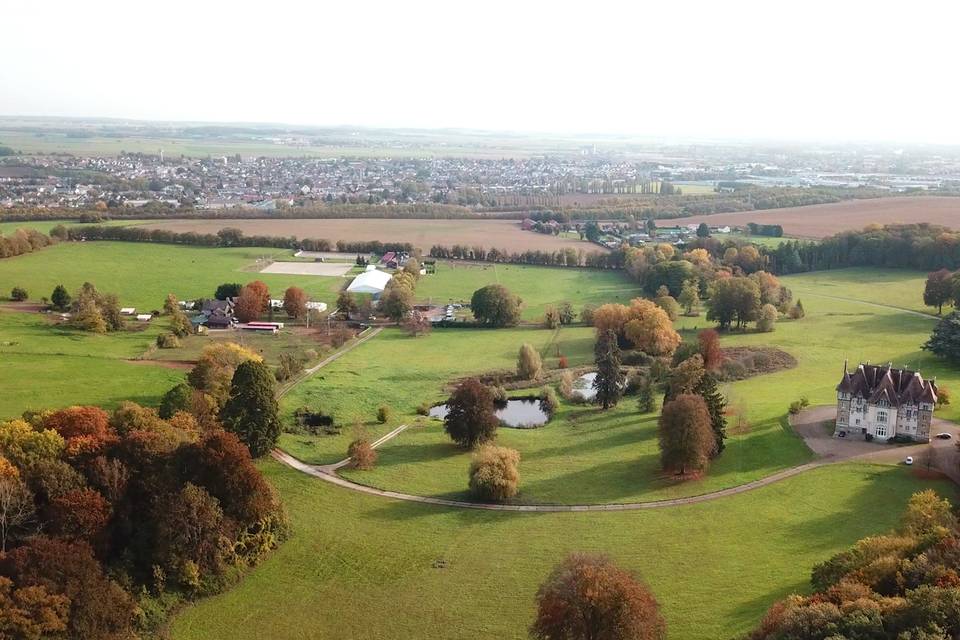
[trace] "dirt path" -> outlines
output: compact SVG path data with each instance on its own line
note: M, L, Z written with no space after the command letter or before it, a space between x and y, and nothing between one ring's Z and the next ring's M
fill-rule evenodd
M817 460L781 471L751 482L704 494L679 498L643 502L565 505L479 503L415 495L375 488L353 482L337 475L337 471L348 464L349 459L330 465L312 465L301 461L280 450L272 451L273 458L300 472L350 490L380 497L439 506L480 510L541 513L548 512L627 511L664 508L701 503L743 493L781 481L819 467L855 459L885 461L898 460L908 455L918 455L931 445L913 445L901 447L835 439L824 431L823 420L830 418L835 409L829 406L809 409L790 420L807 445L820 456ZM374 442L375 447L402 433L409 425L402 425ZM951 441L933 441L933 446L944 453L940 457L954 459L944 454L953 449ZM960 434L960 428L945 421L936 420L933 428L947 430ZM960 482L956 474L948 474L956 482Z

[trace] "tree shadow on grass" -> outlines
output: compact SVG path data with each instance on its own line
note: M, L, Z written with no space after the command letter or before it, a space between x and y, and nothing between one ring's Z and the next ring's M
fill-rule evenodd
M406 464L413 464L430 462L460 455L469 452L456 446L451 442L440 442L416 444L411 443L405 444L394 443L381 451L381 456L378 462L378 467L385 467Z

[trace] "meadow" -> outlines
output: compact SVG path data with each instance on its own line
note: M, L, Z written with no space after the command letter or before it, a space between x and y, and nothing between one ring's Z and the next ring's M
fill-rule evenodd
M578 313L585 304L599 305L608 302L626 303L642 294L642 289L623 272L565 268L483 263L463 263L455 261L438 261L436 274L422 277L417 284L417 299L440 304L455 302L469 302L474 291L490 284L501 284L523 300L522 318L527 321L538 321L542 318L547 306L570 301Z
M101 291L117 294L122 305L149 311L160 308L168 293L173 293L181 300L212 297L217 286L225 282L245 283L257 279L264 281L275 296L282 297L283 290L289 286L300 286L314 299L332 304L345 280L341 278L278 274L259 274L259 269L267 260L293 257L290 250L266 248L215 248L160 244L105 242L65 242L28 254L0 261L0 294L7 295L12 286L26 287L32 301L49 296L56 284L62 284L71 292L75 291L86 281L92 282Z
M175 618L169 632L174 640L331 638L424 639L524 638L533 616L535 591L555 564L572 551L602 552L649 583L660 603L672 638L711 640L738 636L754 626L770 603L792 592L807 592L811 566L865 536L890 529L912 492L932 485L949 495L946 484L917 480L903 468L850 463L822 468L754 491L701 504L648 511L600 513L556 513L514 514L441 508L350 493L267 460L260 466L282 494L292 520L293 536L231 591L187 608Z
M147 405L155 405L163 393L183 379L183 372L162 366L133 361L153 345L160 327L152 326L142 331L132 330L106 335L97 335L53 325L45 314L12 312L4 309L0 311L0 380L0 419L15 417L28 409L56 408L76 404L95 404L111 408L123 400L131 400Z

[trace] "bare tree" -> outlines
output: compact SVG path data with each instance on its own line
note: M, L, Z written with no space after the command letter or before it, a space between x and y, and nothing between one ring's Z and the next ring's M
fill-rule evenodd
M0 476L0 552L6 552L8 539L12 537L17 530L22 529L34 521L35 515L34 501L33 496L23 481L17 476L7 474Z

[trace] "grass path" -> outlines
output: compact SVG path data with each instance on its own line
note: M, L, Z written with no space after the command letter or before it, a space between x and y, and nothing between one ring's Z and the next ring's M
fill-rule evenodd
M866 301L853 298L812 292L804 289L796 289L805 295L854 303L879 308L889 309L919 317L935 320L939 320L943 317L934 314L926 313L892 305L885 304Z

